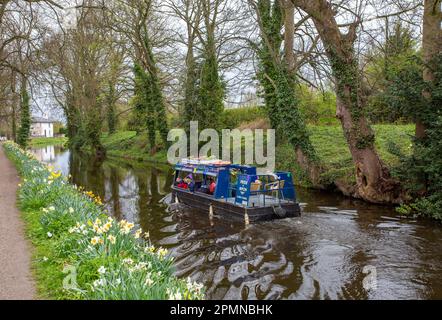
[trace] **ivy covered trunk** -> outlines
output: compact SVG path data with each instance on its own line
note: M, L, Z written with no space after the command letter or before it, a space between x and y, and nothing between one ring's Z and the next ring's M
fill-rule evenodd
M294 150L297 164L307 175L312 185L322 188L320 181L320 169L315 151L310 139L304 118L299 109L299 100L295 89L297 84L295 64L295 58L293 50L295 28L294 23L294 7L289 0L279 1L259 0L255 9L260 23L261 43L258 49L259 63L258 78L263 89L262 91L265 102L265 107L270 120L271 126L277 130L277 138L285 140L290 143ZM284 51L282 55L280 49L283 39L284 39ZM284 38L280 34L284 26L285 28Z
M186 122L185 125L186 131L189 132L190 130L189 122L197 119L198 101L198 89L197 85L198 81L198 69L196 61L194 54L194 43L191 31L189 31L189 40L187 53L186 58L186 75L184 93L184 117Z
M16 113L18 102L18 96L16 90L16 73L12 71L11 83L12 103L12 139L15 143L17 140L17 123L16 125L17 111Z
M198 92L197 117L200 130L208 128L221 129L221 115L224 109L225 88L219 73L219 63L217 53L217 40L216 36L218 11L220 2L204 0L201 5L206 36L203 42L203 57L200 74Z
M400 201L400 189L398 183L392 179L387 169L377 153L375 146L375 136L373 131L364 115L364 103L362 99L359 86L360 82L358 75L357 65L354 61L354 57L350 55L344 59L336 58L332 65L333 70L336 77L337 87L337 118L340 120L347 143L349 147L356 170L356 189L354 195L363 198L364 200L376 203L394 203Z
M422 44L423 58L427 66L424 70L423 79L428 82L434 82L435 77L432 71L428 66L432 62L442 53L442 36L441 25L442 19L441 4L441 0L425 0L424 3L423 32ZM417 119L416 124L416 138L421 139L426 137L426 131L427 127L425 124L425 119ZM430 100L432 95L428 92L423 92L425 98Z
M30 99L26 87L26 80L23 76L22 84L21 93L20 127L18 132L17 141L21 147L26 148L27 146L30 135L31 118L30 111Z

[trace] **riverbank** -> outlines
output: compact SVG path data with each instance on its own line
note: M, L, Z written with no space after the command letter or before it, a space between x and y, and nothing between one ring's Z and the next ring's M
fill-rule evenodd
M139 161L147 161L162 164L167 164L167 152L163 150L151 155L147 150L148 141L147 134L144 133L139 135L134 131L119 131L111 135L104 134L102 138L102 143L106 151L107 156Z
M32 147L41 147L51 145L61 144L65 144L68 140L68 138L64 137L59 137L49 138L44 137L40 138L31 138L29 142L29 146Z
M149 233L135 227L133 223L124 220L116 221L107 215L100 198L68 183L67 178L36 160L31 154L22 150L15 144L10 142L3 145L7 155L16 166L23 180L18 191L20 208L23 214L28 236L35 248L32 262L36 277L39 296L46 299L122 299L127 300L150 299L198 299L203 297L202 289L200 285L189 280L181 280L173 276L173 261L164 248L154 248L150 241Z
M319 157L321 164L324 169L321 178L325 185L330 184L337 180L350 186L355 184L354 165L340 125L322 126L316 126L310 125L311 140ZM412 139L415 129L415 125L373 125L376 135L376 147L386 165L391 169L399 164L402 156L410 155L412 148ZM167 164L167 155L164 150L152 155L146 151L147 137L143 134L137 136L136 131L120 131L112 135L107 135L102 138L102 142L109 156L142 161L146 161ZM297 185L308 188L312 187L308 180L293 160L295 156L293 149L289 143L282 143L276 147L276 166L278 170L289 171L293 173ZM241 129L252 127L258 123L266 122L256 120L249 124L242 122Z
M0 300L30 300L35 298L35 284L32 278L31 269L31 248L25 237L24 226L20 217L20 213L16 206L16 194L19 182L19 178L16 170L6 157L0 144L0 243L0 260L2 264L0 271Z

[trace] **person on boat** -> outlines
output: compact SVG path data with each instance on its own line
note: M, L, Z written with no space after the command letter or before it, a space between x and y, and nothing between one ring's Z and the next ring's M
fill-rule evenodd
M210 178L209 188L208 192L209 191L208 193L211 195L213 195L215 192L216 187L216 183L214 179L212 178Z
M177 178L177 187L179 188L186 189L188 188L188 184L182 179L181 178Z
M188 189L192 192L194 192L195 188L195 183L193 179L193 175L191 174L190 174L186 177L185 181L187 184L187 189Z

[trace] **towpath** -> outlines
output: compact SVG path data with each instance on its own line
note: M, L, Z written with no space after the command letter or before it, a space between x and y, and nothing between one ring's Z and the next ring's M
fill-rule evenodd
M20 216L20 212L17 208L16 203L16 194L19 182L18 174L12 163L8 160L0 142L0 300L29 300L35 298L35 287L31 272L31 260L30 245L25 238L24 225Z

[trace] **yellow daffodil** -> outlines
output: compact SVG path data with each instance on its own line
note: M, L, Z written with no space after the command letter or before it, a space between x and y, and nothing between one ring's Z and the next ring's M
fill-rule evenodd
M152 244L151 246L145 248L145 252L154 253L156 249L155 248Z
M54 179L56 179L60 177L61 176L61 172L51 172L51 177Z
M161 259L162 259L167 255L168 251L167 249L161 248L157 251L158 258L159 257Z
M99 237L93 237L91 240L91 244L95 246L95 245L100 244L104 243L103 242L103 240Z
M142 233L142 229L141 228L139 229L135 232L134 236L136 239L140 238L140 237Z

